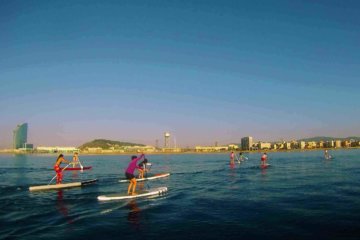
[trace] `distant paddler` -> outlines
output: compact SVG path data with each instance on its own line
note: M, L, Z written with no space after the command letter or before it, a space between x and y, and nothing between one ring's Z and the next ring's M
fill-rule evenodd
M144 174L145 172L149 172L150 168L151 167L147 168L148 165L152 166L151 165L151 163L148 163L148 161L146 157L143 161L138 164L139 170L143 170L141 171L139 171L139 175L138 177L139 179L144 178Z
M83 167L79 159L78 152L75 152L73 156L73 160L71 164L72 164L73 168L77 167L75 166L78 165L82 168L80 169L83 169Z
M56 173L56 184L61 184L63 178L63 174L62 172L68 165L63 169L60 168L61 163L70 163L69 161L65 159L63 154L60 154L58 157L54 166L54 169Z
M230 164L232 167L235 163L234 161L235 159L235 155L233 151L230 153Z
M331 159L332 158L327 149L324 150L324 155L325 159Z
M240 163L240 161L244 161L246 159L247 161L248 158L244 156L242 152L239 152L238 162Z
M126 192L130 195L131 194L136 194L135 189L136 191L136 185L137 183L134 174L135 169L138 169L139 173L140 172L144 171L138 167L137 162L143 158L146 155L142 154L138 157L137 156L133 156L131 157L131 161L128 166L125 173L126 178L129 179L130 182L128 188L128 192Z
M263 155L261 157L261 165L264 166L266 165L267 159L267 153L263 153Z

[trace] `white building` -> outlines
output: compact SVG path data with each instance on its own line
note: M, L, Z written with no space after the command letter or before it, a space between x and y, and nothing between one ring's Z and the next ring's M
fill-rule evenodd
M65 153L74 152L79 152L79 149L75 147L70 147L52 146L38 146L37 148L36 146L36 151L40 152L49 153L62 153L67 152Z
M271 143L265 142L259 142L258 145L259 149L262 149L260 150L265 149L271 149Z

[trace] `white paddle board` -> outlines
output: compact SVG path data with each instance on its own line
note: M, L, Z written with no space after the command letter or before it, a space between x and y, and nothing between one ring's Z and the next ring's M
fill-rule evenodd
M69 183L59 184L43 185L37 186L33 186L29 187L29 190L32 191L51 190L58 189L70 188L75 187L79 187L97 182L99 180L95 179L91 179L93 180L88 180L86 181Z
M120 200L131 199L145 197L158 195L162 195L163 193L167 192L167 187L157 187L159 188L155 188L144 191L139 192L133 195L124 194L120 194L102 195L97 197L99 201L103 201Z
M159 173L161 174L156 174L149 177L140 178L136 178L136 180L137 182L150 180L166 177L170 175L170 173ZM127 183L130 181L127 179L120 179L119 182L122 183Z

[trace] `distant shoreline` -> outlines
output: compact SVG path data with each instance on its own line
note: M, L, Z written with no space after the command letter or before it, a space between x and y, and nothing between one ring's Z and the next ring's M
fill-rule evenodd
M322 151L327 150L331 151L348 150L360 149L360 147L349 147L347 148L326 148L304 149L299 149L277 150L272 149L268 150L258 150L252 151L234 150L230 150L218 152L201 152L195 151L173 152L144 152L145 155L177 155L198 154L227 154L233 151L237 153L240 152L249 154L258 153L258 154L266 152L266 153L289 152L297 152L318 151ZM2 151L0 150L0 154L5 155L45 155L56 156L60 154L69 155L73 155L73 153L67 152L52 153L30 152L24 152ZM118 152L112 153L95 153L81 152L80 150L79 154L85 156L90 156L94 155L95 156L102 155L106 156L106 155L110 156L115 155L113 156L120 155L137 155L142 153L136 152L130 152L122 153Z

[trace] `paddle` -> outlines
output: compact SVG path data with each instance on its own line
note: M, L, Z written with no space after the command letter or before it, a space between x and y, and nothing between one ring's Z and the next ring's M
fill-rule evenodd
M81 167L81 172L83 172L83 166L80 161L80 159L78 159L79 164Z
M61 172L62 172L72 163L70 163L64 167ZM57 173L51 180L48 184L48 185L54 180L57 175Z
M150 171L152 164L148 163L145 163L144 170L146 169L145 174L145 179L147 176L147 172ZM146 181L146 185L148 189L150 189L150 185L149 185L148 181ZM146 166L150 166L147 170Z
M237 155L235 153L236 160L237 160L239 164L241 163Z
M146 163L145 166L151 166L149 168L145 168L147 169L146 173L146 175L148 171L150 171L152 164L150 163Z

